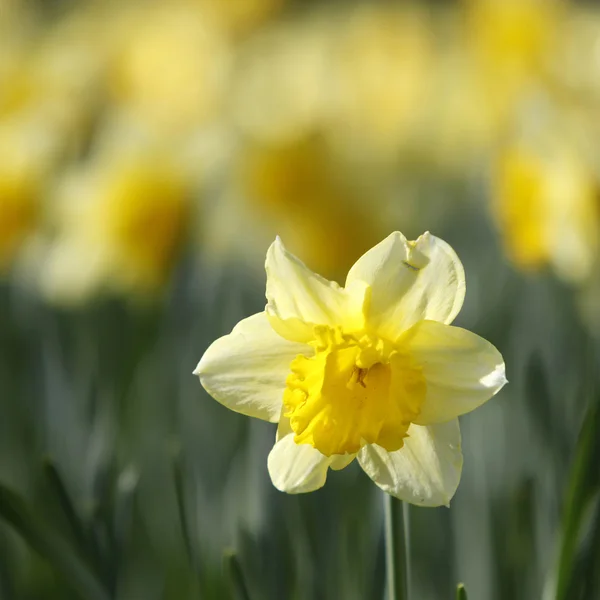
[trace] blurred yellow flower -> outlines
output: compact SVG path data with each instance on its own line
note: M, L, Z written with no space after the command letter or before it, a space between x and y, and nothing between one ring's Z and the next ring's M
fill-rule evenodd
M264 29L240 46L235 71L233 75L230 101L233 121L243 132L255 139L273 141L289 140L303 135L308 131L321 126L330 116L330 105L331 99L330 80L333 69L330 50L333 24L319 15L311 15L290 22L286 21Z
M485 65L494 65L500 68L503 74L510 72L521 74L543 68L546 53L550 47L559 28L562 4L562 0L465 0L468 30L477 58Z
M572 5L562 22L556 42L555 51L549 66L553 80L557 81L561 86L568 88L571 94L576 93L575 100L585 99L597 103L599 99L600 87L599 75L600 65L600 13L597 8L586 5Z
M597 196L598 185L596 176L566 140L546 139L535 144L519 143L506 147L499 156L492 181L492 192L495 212L505 244L507 253L517 266L525 270L538 269L549 264L566 281L580 281L588 276L597 257L600 231L600 217Z
M5 163L0 165L0 275L5 275L13 263L19 251L30 235L37 229L40 213L40 181L34 176L18 168Z
M101 83L100 76L105 65L108 40L101 35L101 29L91 14L75 12L44 31L44 35L33 36L27 42L13 43L14 48L0 62L0 116L3 120L16 119L38 119L40 128L46 132L52 132L57 140L61 139L61 145L66 147L81 139L87 133L85 129L99 103L98 91ZM6 48L0 48L0 55L5 52Z
M268 468L275 487L290 493L310 492L324 485L328 469L341 469L357 458L361 466L382 490L409 502L426 506L448 505L458 485L462 467L460 431L457 417L484 403L506 383L503 358L491 344L472 333L449 325L461 308L466 290L463 266L449 244L427 233L412 243L397 231L366 253L350 268L344 288L313 273L276 239L267 254L267 305L265 311L241 321L230 334L217 340L206 351L195 371L204 387L214 398L236 412L278 423L277 440L268 458Z
M33 244L29 244L36 238L43 220L42 216L52 172L60 155L56 147L56 140L44 130L36 119L8 119L0 122L0 276L5 276Z
M484 92L486 111L493 113L499 121L499 130L502 130L502 121L510 117L515 105L531 91L531 87L536 85L546 77L548 67L557 39L557 34L560 30L563 4L561 0L465 0L466 9L465 20L466 27L465 36L473 67Z
M64 188L64 211L59 227L59 236L49 257L44 274L46 290L53 299L65 302L75 302L87 299L92 294L104 289L115 292L140 294L156 292L164 285L179 256L192 212L190 183L184 172L162 153L142 153L113 159L100 160L79 172L72 173Z
M462 178L473 164L478 164L490 146L495 143L501 123L498 111L491 105L487 93L478 82L476 74L469 66L469 62L462 48L457 43L448 45L437 59L432 75L431 90L425 101L425 105L418 124L418 134L414 138L414 155L428 167L428 173L443 171L455 172Z
M143 5L125 12L120 23L115 23L123 41L115 48L113 68L109 75L110 88L117 106L149 124L175 133L191 127L204 125L217 118L222 107L230 60L228 43L223 34L211 19L199 9L181 2L159 4L148 7Z
M355 259L380 238L384 225L378 214L366 200L357 185L352 185L342 165L336 163L336 158L323 137L315 134L305 136L287 143L254 145L240 156L239 184L246 201L266 225L271 240L277 231L290 240L290 248L306 256L306 262L327 276L334 278L344 275Z
M399 8L384 4L363 5L335 21L333 59L331 91L334 106L331 116L338 133L362 146L366 143L375 150L392 151L411 134L430 89L431 75L434 68L434 48L431 23L427 18L427 12L414 8Z
M214 18L222 26L227 30L235 34L246 34L261 25L264 25L264 21L271 17L281 9L285 3L285 0L189 0L191 3L201 7Z

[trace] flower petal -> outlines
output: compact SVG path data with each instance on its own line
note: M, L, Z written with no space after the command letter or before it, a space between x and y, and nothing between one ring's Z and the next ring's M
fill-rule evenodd
M309 444L296 444L294 440L295 435L290 424L290 419L284 416L283 411L277 430L276 443L271 452L268 459L268 466L272 481L275 487L281 491L289 493L301 493L313 491L325 485L328 467L334 470L340 470L346 467L356 458L356 454L335 455L327 458Z
M298 322L333 326L339 323L341 316L346 313L347 297L344 289L334 282L329 281L314 273L296 257L287 251L278 237L268 250L265 267L267 274L266 296L268 301L267 313L283 321Z
M280 491L292 494L316 491L326 483L327 471L331 462L331 458L326 457L313 447L307 444L296 444L294 440L295 433L289 433L278 440L272 449L268 457L268 469L273 485Z
M348 273L346 287L356 280L361 280L372 287L372 295L367 317L368 324L384 337L393 340L417 322L426 319L450 323L461 309L465 294L465 276L462 264L453 249L446 242L426 232L414 242L408 242L401 233L396 231L361 257Z
M410 353L417 364L421 365L427 388L425 399L418 418L414 422L423 425L447 421L475 409L496 394L507 382L503 358L497 349L490 343L476 334L466 330L431 321L422 321L406 332L406 342Z
M246 415L277 423L280 417L285 380L290 370L291 361L299 354L311 355L313 351L309 346L288 341L276 334L271 327L265 313L258 313L239 322L230 334L216 340L207 350L193 373L199 376L203 386L211 396L230 409Z
M428 426L411 425L403 446L399 451L389 452L376 445L367 445L359 452L358 459L360 464L369 477L384 491L400 499L413 504L430 507L448 505L458 486L462 469L461 439L458 418L449 422Z
M331 461L330 468L333 470L341 470L345 468L351 464L357 455L355 454L342 454L340 455L335 455L331 457Z

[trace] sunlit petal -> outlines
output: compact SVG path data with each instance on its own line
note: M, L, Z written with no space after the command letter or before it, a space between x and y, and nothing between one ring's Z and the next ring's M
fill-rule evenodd
M194 373L199 376L203 386L211 396L230 409L246 415L273 422L279 421L286 377L289 372L291 361L299 354L311 355L312 349L305 345L287 341L274 332L270 325L265 313L259 313L239 322L230 334L220 338L211 345L203 356Z
M268 459L268 469L273 485L280 491L293 494L315 491L325 484L328 470L331 460L323 455L309 444L295 444L293 433L289 433L278 440L270 452Z
M425 427L416 425L411 426L402 449L391 453L376 445L365 446L359 453L358 458L360 464L370 478L384 491L400 499L413 504L430 507L448 505L458 486L462 468L461 438L458 419L445 423Z
M423 234L414 242L408 242L400 232L394 232L379 244L362 256L351 269L345 284L350 285L356 280L362 280L371 287L371 298L367 313L367 324L388 339L395 339L403 332L420 320L427 319L448 323L452 322L462 307L465 293L465 278L463 266L453 249L444 241L428 233Z
M267 274L266 296L268 301L267 312L282 321L327 325L333 326L339 322L340 316L346 312L347 298L345 291L338 284L329 281L314 273L296 257L287 251L278 237L268 250L265 267Z
M491 398L506 384L505 367L502 356L492 344L479 336L466 330L430 321L424 321L419 323L406 333L407 346L415 362L421 366L426 385L426 394L419 416L414 422L422 425L447 421L476 408Z

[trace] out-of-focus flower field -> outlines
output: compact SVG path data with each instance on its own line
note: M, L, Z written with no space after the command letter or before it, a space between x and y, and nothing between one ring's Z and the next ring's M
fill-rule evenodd
M465 472L450 509L410 508L413 600L453 599L458 580L475 600L594 600L600 593L600 5L556 0L369 1L261 0L0 0L0 599L173 599L380 600L385 590L381 497L356 465L330 475L324 490L290 497L273 489L265 461L275 435L275 426L233 414L209 397L191 373L205 349L241 319L264 308L264 256L276 235L314 271L341 283L356 258L396 229L415 240L426 229L449 242L465 265L468 295L456 323L490 340L504 354L509 385L477 412L461 418Z

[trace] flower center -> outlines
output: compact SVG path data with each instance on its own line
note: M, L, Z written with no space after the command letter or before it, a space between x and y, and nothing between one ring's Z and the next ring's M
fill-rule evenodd
M425 382L421 370L406 351L379 338L366 334L360 336L343 334L341 330L324 327L315 327L316 340L312 343L316 354L309 358L299 354L291 363L291 372L287 379L283 400L296 443L311 445L327 457L336 454L356 453L364 444L378 444L390 452L401 448L411 422L418 416L425 393Z

